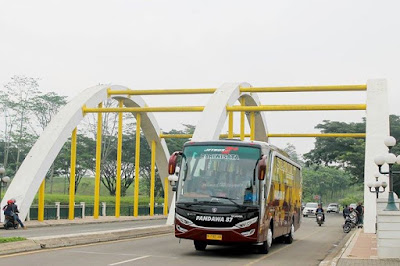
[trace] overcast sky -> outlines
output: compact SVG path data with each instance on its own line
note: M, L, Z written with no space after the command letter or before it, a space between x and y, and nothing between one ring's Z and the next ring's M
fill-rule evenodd
M21 0L17 1L0 1L0 85L7 83L14 74L40 78L41 91L53 91L72 98L88 87L101 83L119 84L135 89L188 88L216 88L226 82L247 82L254 86L365 84L368 79L383 78L388 79L390 112L400 115L399 98L400 72L399 1L341 1L306 0L280 1L204 1L153 1L149 0L79 1L41 1ZM317 132L313 127L324 119L350 122L359 121L366 113L362 111L336 112L287 112L265 113L270 133L306 133ZM365 103L365 92L343 92L339 93L273 93L260 95L263 104ZM202 95L187 96L144 96L150 106L185 105L206 105L208 98ZM200 114L158 114L156 116L162 129L182 128L181 123L196 124ZM299 153L303 154L313 148L314 139L286 139L270 139L273 144L283 147L289 142L295 145Z

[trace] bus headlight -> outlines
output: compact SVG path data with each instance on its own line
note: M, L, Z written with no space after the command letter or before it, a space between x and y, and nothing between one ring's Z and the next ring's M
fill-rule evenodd
M235 225L238 228L244 228L248 227L253 224L257 222L258 221L258 217L254 217L254 218L244 221L240 222Z
M250 231L243 232L241 233L242 235L247 237L253 235L255 233L255 229L251 229Z
M182 224L187 225L192 225L193 223L192 221L176 213L176 216L175 216L177 220L181 222Z
M176 225L176 229L181 232L184 233L186 233L188 230L181 227L182 226Z

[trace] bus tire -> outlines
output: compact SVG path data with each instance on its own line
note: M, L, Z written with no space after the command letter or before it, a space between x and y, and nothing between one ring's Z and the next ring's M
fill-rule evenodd
M202 241L198 241L194 240L194 245L196 250L200 251L204 251L206 249L207 243Z
M294 232L294 225L292 222L291 228L289 234L284 236L284 242L287 244L291 244L293 242Z
M263 254L267 254L269 251L272 244L272 236L273 236L271 228L269 228L267 234L267 240L263 242L263 244L258 247L258 253Z

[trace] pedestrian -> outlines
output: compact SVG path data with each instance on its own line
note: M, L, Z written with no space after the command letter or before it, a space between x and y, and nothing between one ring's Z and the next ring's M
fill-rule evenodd
M359 202L356 208L358 219L358 227L361 228L363 227L363 219L364 211L364 207L363 207L361 202Z

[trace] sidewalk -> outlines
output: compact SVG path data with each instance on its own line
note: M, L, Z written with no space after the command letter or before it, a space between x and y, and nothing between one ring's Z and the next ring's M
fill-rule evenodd
M26 221L24 223L27 228L32 228L50 226L66 225L79 224L86 224L109 223L117 222L132 221L155 220L160 220L168 218L167 216L161 215L155 215L153 216L140 216L136 217L130 216L121 216L117 218L114 216L99 216L97 220L92 216L87 216L84 218L76 218L73 220L64 219L54 220L46 220L41 222L36 220Z
M396 265L400 265L400 259L379 259L377 255L377 245L376 234L364 233L363 229L356 229L356 230L333 261L332 261L330 265L346 266L367 265L383 265L387 266Z

